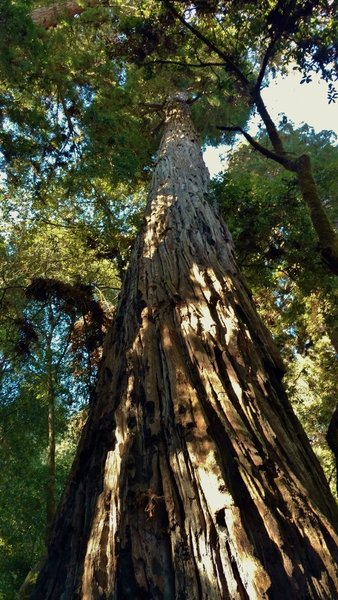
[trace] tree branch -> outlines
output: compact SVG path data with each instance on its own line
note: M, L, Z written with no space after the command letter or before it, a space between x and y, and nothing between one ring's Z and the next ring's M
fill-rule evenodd
M216 128L222 131L237 132L241 133L255 150L259 151L262 155L277 162L283 166L288 170L293 172L297 172L297 167L295 163L287 158L269 150L258 142L249 134L239 126L227 127L219 126Z
M222 51L208 38L200 31L197 29L182 16L176 9L173 5L170 0L162 0L162 2L167 9L188 29L201 41L216 54L223 59L226 67L229 72L236 76L239 81L247 87L250 82L244 74L240 69L232 60L227 54Z
M164 103L156 103L140 102L142 103L138 103L138 105L142 111L142 113L162 113L164 109Z
M225 62L221 63L217 62L205 62L201 61L200 63L189 63L180 61L159 59L159 60L148 61L143 63L145 67L146 66L158 65L159 64L164 65L171 64L184 67L202 68L211 66L215 67L216 66L223 67L223 69L226 65Z
M232 58L218 48L213 42L197 29L179 13L170 0L161 0L168 10L203 43L220 57L224 60L224 67L229 73L236 77L239 82L243 85L246 91L256 105L258 111L266 127L266 129L279 162L284 165L289 164L289 160L282 158L286 153L277 129L268 112L262 99L260 92L260 86L264 76L267 65L272 53L274 45L282 34L276 34L274 42L269 45L262 62L262 64L256 85L252 86L250 82L238 66L233 62ZM290 168L288 165L286 168Z
M268 66L269 61L273 54L274 47L278 40L282 36L274 36L271 40L268 46L261 62L261 65L257 80L255 86L255 91L259 93L261 89L262 82L264 78L267 66Z
M286 154L284 147L276 126L271 117L263 101L259 90L257 90L254 88L251 93L251 97L256 106L257 110L263 121L266 127L267 132L273 147L277 155L282 156Z
M270 11L267 17L267 23L273 24L270 29L271 39L262 60L260 70L255 87L257 91L260 91L261 86L269 60L274 54L274 50L277 43L286 36L289 31L293 29L293 28L301 18L308 14L308 8L303 5L307 3L298 3L301 5L297 7L297 0L293 0L286 2L280 0Z

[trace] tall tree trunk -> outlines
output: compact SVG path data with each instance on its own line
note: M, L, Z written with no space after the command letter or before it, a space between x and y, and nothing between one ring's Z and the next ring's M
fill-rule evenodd
M234 262L230 235L208 200L208 176L184 96L177 96L167 102L166 124L146 210L144 229L136 244L120 298L117 314L105 345L105 356L95 401L86 424L66 491L55 522L47 560L32 598L48 600L140 599L191 600L331 599L338 596L337 541L332 525L338 511L319 465L279 383L284 369L270 337L257 315Z

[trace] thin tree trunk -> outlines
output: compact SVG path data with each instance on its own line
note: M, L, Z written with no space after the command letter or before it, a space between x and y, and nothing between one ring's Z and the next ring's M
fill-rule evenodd
M324 314L325 331L338 358L338 304L335 302L335 297L329 307L332 313L328 314L328 313Z
M326 321L327 333L333 347L338 357L338 324L337 322L332 325L332 323L328 323L328 319L326 319Z
M52 342L54 326L54 317L51 305L49 308L49 321L50 329L47 341L46 358L47 390L48 414L48 438L47 461L47 539L55 514L56 507L55 496L55 467L56 447L55 424L55 399L53 373L52 350L51 346Z
M47 530L49 530L53 520L55 513L56 506L55 501L55 424L55 401L53 387L49 387L48 390L48 458L47 462L48 468L47 491Z
M306 153L298 158L297 163L297 175L300 188L304 202L308 208L313 226L317 234L319 241L321 254L324 261L333 273L338 274L338 237L329 220L321 201L313 175L310 157Z
M36 600L92 600L102 598L118 600L198 600L331 599L338 596L337 537L331 524L337 517L337 508L320 467L279 383L283 370L280 358L244 287L233 258L231 237L208 200L208 175L183 95L168 100L165 130L149 196L143 234L138 238L120 298L117 314L105 345L105 357L94 403L82 436L70 479L55 522L47 560L32 598Z

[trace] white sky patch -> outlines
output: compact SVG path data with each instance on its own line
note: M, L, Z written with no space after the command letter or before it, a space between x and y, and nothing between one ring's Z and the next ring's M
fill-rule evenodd
M226 153L228 149L225 147L220 147L216 148L212 147L208 147L203 153L203 157L206 164L209 170L211 177L224 170L226 166Z
M262 96L273 118L278 118L278 115L284 113L286 117L295 123L296 127L306 123L314 128L316 132L323 130L332 130L338 133L338 102L329 104L327 97L327 92L328 86L324 81L320 79L319 75L313 74L311 83L301 85L302 75L296 71L291 71L289 75L284 78L280 76L271 82L269 86L262 91Z
M270 83L268 87L262 90L262 97L274 121L278 123L283 113L298 129L304 122L315 129L317 133L322 130L331 130L338 134L338 102L328 104L327 93L327 84L317 75L312 75L312 82L308 84L300 84L303 75L296 71L292 71L286 76L278 76ZM226 168L227 157L230 147L226 146L221 146L217 148L208 147L203 154L203 156L212 177ZM249 133L253 136L257 134L260 119L255 115L250 122Z

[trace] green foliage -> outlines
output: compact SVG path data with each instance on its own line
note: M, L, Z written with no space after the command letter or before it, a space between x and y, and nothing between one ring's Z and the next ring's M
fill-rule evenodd
M304 2L273 2L267 1L256 3L242 1L180 3L185 6L185 15L200 26L204 26L209 38L231 57L232 61L243 68L245 59L249 59L249 63L258 69L263 55L268 52L270 68L282 69L294 62L306 77L311 77L311 71L320 72L323 78L330 82L334 81L337 74L334 64L337 56L337 30L336 7L334 2L308 0ZM255 70L247 70L247 75L253 77ZM191 12L194 5L195 15Z
M47 475L46 456L46 436L47 409L44 400L41 377L30 380L28 376L21 387L19 396L15 402L5 406L0 405L0 464L1 468L0 491L1 498L0 507L0 599L13 598L33 565L43 556L45 549L46 507L46 479ZM57 408L57 428L58 432L57 455L57 497L61 495L73 456L83 420L80 415L67 418L63 407L60 403ZM40 383L40 396L37 390Z
M246 250L246 269L252 270L252 278L257 273L259 279L270 280L276 266L286 270L289 276L301 278L303 273L302 286L307 287L307 270L315 270L318 281L323 273L323 268L316 255L316 238L312 228L307 209L300 196L294 174L287 172L277 164L267 160L245 143L232 155L228 171L213 184L222 209L226 215L233 235L237 242L239 252ZM337 168L338 158L337 147L331 143L334 137L333 132L323 132L317 136L307 125L293 133L291 125L285 125L281 133L287 141L287 148L290 153L297 154L307 151L313 156L314 170L320 192L332 221L337 218L337 204L338 188L333 174ZM331 281L328 274L324 281Z
M18 590L31 566L44 552L45 533L46 461L46 407L43 400L42 378L27 377L21 385L19 394L15 402L0 405L1 423L0 453L1 473L0 493L1 497L0 510L1 527L0 532L0 597L7 598L13 597L13 590ZM64 484L64 465L62 471L58 468L58 495ZM61 405L58 410L58 429L62 429L65 417ZM62 456L59 462L63 462Z
M60 496L71 463L78 431L76 414L88 400L88 387L85 375L79 377L79 366L74 364L75 359L70 344L70 333L73 321L68 313L76 311L72 306L66 313L64 305L62 311L57 306L57 297L51 306L52 295L43 301L26 301L26 307L21 306L21 320L17 318L10 334L5 318L0 329L8 334L1 345L2 357L0 408L0 467L1 471L0 486L0 571L3 575L0 579L0 597L13 597L14 590L18 590L31 566L43 555L46 532L46 521L48 429L48 410L49 396L48 385L49 373L52 372L55 410L55 429L57 442L56 487L56 499Z

